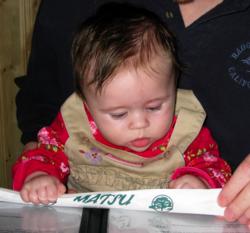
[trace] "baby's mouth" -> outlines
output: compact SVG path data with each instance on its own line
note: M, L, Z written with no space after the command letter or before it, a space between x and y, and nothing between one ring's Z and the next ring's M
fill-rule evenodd
M131 145L135 147L146 147L150 142L149 138L138 138L140 139L136 139L132 141L131 140Z

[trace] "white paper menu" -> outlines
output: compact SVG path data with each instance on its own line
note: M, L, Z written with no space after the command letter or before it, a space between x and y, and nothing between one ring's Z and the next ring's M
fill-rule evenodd
M220 189L147 189L145 190L136 190L113 192L96 192L86 193L66 194L60 197L54 205L56 206L69 207L78 207L101 208L114 209L137 210L165 213L178 213L197 214L214 215L223 216L224 209L217 204L217 199ZM7 202L24 204L20 197L19 193L11 190L0 188L0 201Z

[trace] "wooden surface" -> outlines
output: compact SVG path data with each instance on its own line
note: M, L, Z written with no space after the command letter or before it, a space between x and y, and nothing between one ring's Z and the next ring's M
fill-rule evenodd
M17 88L14 82L14 78L25 74L30 47L31 37L32 37L33 25L40 0L0 0L0 187L11 187L11 167L22 150L22 146L20 142L20 132L17 126L16 116L15 99Z

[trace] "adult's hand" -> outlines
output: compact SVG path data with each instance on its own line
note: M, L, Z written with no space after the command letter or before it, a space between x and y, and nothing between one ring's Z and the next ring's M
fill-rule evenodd
M240 223L247 224L250 229L250 153L238 167L227 184L223 188L218 198L218 202L220 206L226 207L224 214L224 218L228 221L234 221L238 220Z

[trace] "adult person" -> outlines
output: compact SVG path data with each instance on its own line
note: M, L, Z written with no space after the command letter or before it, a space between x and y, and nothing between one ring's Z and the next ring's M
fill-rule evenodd
M208 115L206 123L211 130L220 147L222 157L229 162L234 169L238 167L230 181L223 190L219 199L219 203L228 207L224 213L227 220L237 220L250 225L250 201L248 201L250 194L250 155L246 156L250 151L250 123L249 119L250 109L247 101L250 96L250 74L249 70L250 44L250 33L249 29L250 19L250 0L216 0L158 1L128 1L128 2L143 6L157 13L166 23L176 36L179 47L178 51L185 68L179 84L181 88L191 88L204 107ZM41 127L50 123L58 111L60 104L73 92L72 69L70 59L70 51L71 39L78 24L85 18L92 14L95 8L107 1L86 1L76 0L72 2L43 0L38 16L33 41L33 46L27 76L17 96L17 115L20 128L23 132L22 141L28 147L33 144L28 142L36 140L35 134Z

